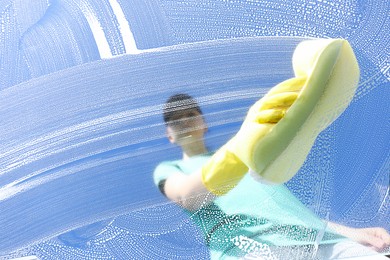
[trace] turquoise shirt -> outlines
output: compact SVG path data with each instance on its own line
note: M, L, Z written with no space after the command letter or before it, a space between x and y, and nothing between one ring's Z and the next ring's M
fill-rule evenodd
M254 246L264 245L273 246L289 246L312 245L317 241L321 244L337 243L345 238L326 229L326 223L316 216L304 205L283 185L269 185L260 183L247 174L238 184L235 188L225 195L217 198L211 203L194 212L186 211L204 233L205 240L210 249L211 259L217 259L243 256L252 251ZM190 174L200 169L205 162L212 156L208 154L192 157L187 160L166 161L159 164L154 173L154 181L156 185L165 180L172 174L177 173ZM247 241L257 241L254 244Z

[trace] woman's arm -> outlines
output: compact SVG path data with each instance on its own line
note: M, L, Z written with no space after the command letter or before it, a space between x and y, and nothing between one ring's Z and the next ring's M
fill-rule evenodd
M206 189L202 181L201 171L199 171L188 175L181 173L176 173L171 175L166 179L164 187L164 192L167 198L178 204L184 208L191 211L195 211L214 200L216 196Z
M330 229L342 235L351 239L352 240L364 245L372 248L377 251L383 250L390 246L390 235L385 229L377 227L369 228L354 228L345 226L331 222L329 222Z

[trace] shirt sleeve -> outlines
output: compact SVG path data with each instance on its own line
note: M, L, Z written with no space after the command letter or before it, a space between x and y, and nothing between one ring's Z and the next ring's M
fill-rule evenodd
M155 168L153 176L155 185L158 187L162 181L164 181L170 176L173 174L178 173L183 173L175 162L162 162Z

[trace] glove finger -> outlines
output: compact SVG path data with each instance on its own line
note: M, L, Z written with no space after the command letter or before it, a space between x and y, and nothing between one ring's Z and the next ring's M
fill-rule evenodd
M291 106L297 98L299 94L298 92L286 92L284 93L280 93L272 95L265 99L262 105L261 110L264 110L278 108L287 108Z
M271 95L287 92L300 92L304 85L305 85L307 78L305 77L295 77L284 81L275 86L271 89L269 91L266 96Z
M258 123L265 124L270 123L275 124L279 122L284 116L286 111L286 109L266 109L268 110L263 110L258 113L256 122L257 121Z

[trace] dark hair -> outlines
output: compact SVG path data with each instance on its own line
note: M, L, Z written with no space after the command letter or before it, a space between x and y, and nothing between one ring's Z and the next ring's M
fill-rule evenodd
M163 108L163 115L164 121L166 124L171 121L171 119L175 114L176 112L180 112L184 110L195 109L201 114L202 114L202 112L198 104L195 100L194 98L187 94L175 94L170 97L166 102Z

